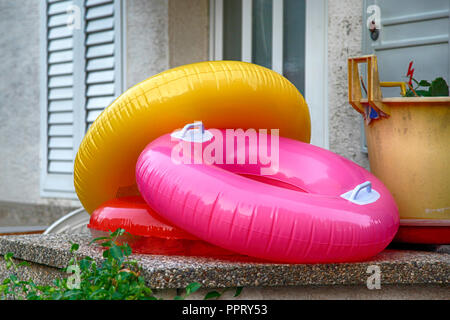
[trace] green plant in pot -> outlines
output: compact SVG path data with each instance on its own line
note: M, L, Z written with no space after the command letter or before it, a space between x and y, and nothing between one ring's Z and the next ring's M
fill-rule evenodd
M444 78L438 77L431 82L424 80L417 81L415 78L411 78L416 85L415 89L411 84L408 84L409 88L406 92L405 97L413 97L417 96L428 97L449 96L449 87L447 83Z
M449 96L449 88L447 83L444 78L438 77L431 82L424 80L417 81L414 77L414 69L412 68L413 62L412 60L409 64L408 70L406 76L409 77L409 82L406 83L409 88L404 95L404 97L430 97ZM416 87L413 87L413 81L416 85Z

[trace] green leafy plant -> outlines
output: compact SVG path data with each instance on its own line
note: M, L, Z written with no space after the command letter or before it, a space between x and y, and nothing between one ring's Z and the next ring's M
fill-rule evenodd
M155 296L153 290L146 285L145 280L141 275L141 268L136 260L130 258L132 251L128 243L118 244L117 238L125 233L124 229L118 229L114 232L110 232L109 236L94 239L91 243L96 242L104 247L103 260L99 265L92 257L85 257L81 259L76 255L80 244L71 243L71 252L73 256L66 267L61 270L66 273L76 272L69 276L55 279L52 285L38 285L32 280L21 280L16 276L20 273L20 269L29 266L28 262L15 263L13 259L13 253L9 252L4 255L7 269L14 271L0 283L0 299L54 300L156 300L160 299ZM186 287L184 295L178 295L174 298L181 301L201 288L201 283L193 282ZM206 293L205 299L209 299L215 294ZM243 288L237 288L235 296L240 294Z
M411 79L416 85L415 89L412 85L408 84L409 88L406 92L405 97L412 97L419 96L428 97L445 96L449 96L449 88L447 82L441 77L439 77L434 80L431 83L425 80L418 81L412 77Z
M225 292L229 290L229 288L225 288L222 292L215 291L211 291L206 294L204 298L204 300L215 299L217 299L221 297ZM242 293L243 287L237 287L234 295L232 296L237 297Z

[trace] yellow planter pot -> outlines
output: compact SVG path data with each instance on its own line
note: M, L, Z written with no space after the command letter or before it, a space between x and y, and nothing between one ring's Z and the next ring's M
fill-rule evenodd
M372 106L378 113L382 112L386 115L365 125L371 171L382 181L391 192L398 206L401 220L401 225L397 240L407 242L430 243L450 243L450 97L442 97L382 98L375 56L368 56L349 59L349 101L358 112L364 112L365 107ZM361 98L360 81L357 68L357 63L368 62L368 93L366 99Z

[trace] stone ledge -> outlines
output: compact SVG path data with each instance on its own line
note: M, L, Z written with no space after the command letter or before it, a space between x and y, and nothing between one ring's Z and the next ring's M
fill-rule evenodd
M326 286L361 285L365 286L369 274L365 273L369 265L379 265L381 272L381 285L435 285L447 287L450 282L450 254L408 250L386 250L368 261L356 263L322 264L284 264L261 262L246 258L238 260L197 257L165 256L153 255L133 255L139 262L143 269L142 273L150 287L157 289L183 288L193 281L202 283L203 288L219 288L243 286L248 287ZM0 237L0 255L13 251L15 258L54 268L60 268L65 267L71 257L70 250L70 242L80 243L79 256L89 256L99 261L102 259L101 249L94 245L89 245L91 239L89 234L55 234L53 235L38 235L4 236Z
M0 226L6 227L7 226L28 226L33 225L48 226L66 214L78 208L77 207L39 204L24 203L0 201Z

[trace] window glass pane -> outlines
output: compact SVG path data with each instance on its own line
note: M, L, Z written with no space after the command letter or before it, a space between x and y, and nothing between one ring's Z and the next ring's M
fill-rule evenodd
M252 16L253 20L252 25L252 62L266 67L271 69L272 63L272 0L253 0Z
M305 71L305 0L284 0L284 4L283 47L283 74L298 88L300 92L304 93Z
M241 60L241 44L242 8L242 0L224 0L223 3L223 47L223 60Z

